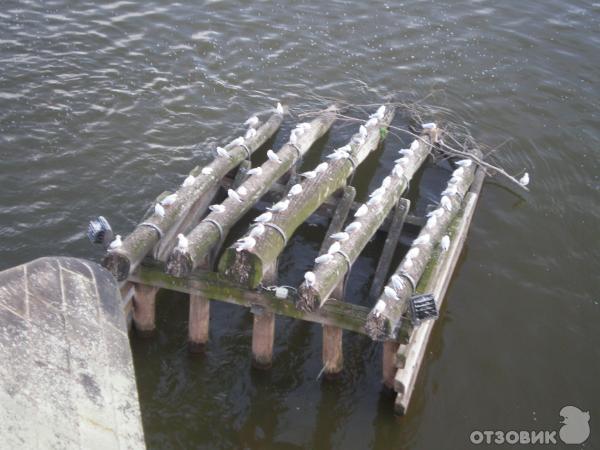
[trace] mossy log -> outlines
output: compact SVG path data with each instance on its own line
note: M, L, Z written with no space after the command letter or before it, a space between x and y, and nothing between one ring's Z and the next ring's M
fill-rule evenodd
M289 206L285 211L274 214L269 226L261 236L256 239L256 245L251 249L238 252L232 247L226 249L219 263L219 271L232 280L245 286L257 287L263 277L265 269L275 261L296 229L322 204L335 192L345 186L347 179L355 169L371 152L377 148L383 137L385 130L393 118L394 112L393 108L388 108L383 118L377 126L370 127L362 144L356 141L358 134L354 136L350 143L350 158L339 159L330 161L327 168L312 179L306 179L301 182L302 190L300 194L290 198Z
M305 281L300 285L298 308L305 311L312 311L322 306L327 300L335 287L349 270L351 266L393 208L398 202L403 192L407 189L409 181L430 153L431 145L428 135L422 135L418 141L418 147L407 158L408 160L402 171L397 170L402 166L397 166L390 175L387 188L382 185L383 194L377 197L379 201L374 201L364 205L369 210L366 214L353 220L361 225L358 229L351 232L349 238L341 242L339 251L331 253L332 258L328 261L317 265L314 270L315 280L309 284Z
M139 224L130 235L125 238L121 247L107 253L103 259L102 264L120 281L125 280L129 274L155 246L162 237L158 230L165 236L171 228L181 223L190 212L206 208L211 199L206 197L206 193L216 188L223 177L241 162L248 157L248 151L252 152L261 147L279 128L283 119L283 114L273 114L263 125L258 128L255 136L246 140L245 146L235 145L227 145L230 158L216 157L207 167L213 171L209 174L199 174L194 184L187 187L181 187L177 192L177 199L173 204L165 208L165 213L163 217L153 213L143 224Z
M417 239L422 238L423 242L417 245L413 245L394 273L403 279L402 286L394 286L390 280L387 287L395 291L397 298L393 298L384 293L379 298L378 302L370 313L366 325L366 332L374 340L382 341L392 337L400 327L403 318L407 310L409 300L414 293L414 289L422 276L431 257L438 246L442 238L447 232L449 225L461 208L462 201L474 178L475 163L469 167L461 168L462 174L454 184L456 190L456 194L444 196L449 202L448 207L439 206L438 211L443 212L433 221L429 221L422 229ZM412 252L417 254L412 257L408 257ZM423 238L427 234L428 239Z
M212 212L187 235L188 243L188 251L183 251L177 248L173 249L167 260L166 271L172 275L182 277L187 275L201 264L209 253L220 240L224 238L233 225L267 192L272 184L286 173L311 147L315 142L327 132L335 120L336 107L331 107L321 115L311 122L311 128L301 135L294 146L289 141L276 153L282 163L268 160L261 166L261 173L249 177L240 185L247 190L241 203L234 199L228 197L220 204L226 209L222 213ZM220 228L215 223L219 223ZM223 236L220 235L222 229Z

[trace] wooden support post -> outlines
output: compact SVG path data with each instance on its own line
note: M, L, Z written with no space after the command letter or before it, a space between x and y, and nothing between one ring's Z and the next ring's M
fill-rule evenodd
M379 259L369 294L370 299L374 300L380 296L391 265L393 256L396 249L401 234L405 219L410 208L410 201L402 197L394 209L393 217L383 249Z
M140 335L145 336L152 335L156 328L155 320L156 312L156 293L158 292L158 288L153 286L137 283L134 284L133 312L133 320L136 330Z
M166 213L162 217L157 214L153 214L143 223L138 225L132 233L123 240L123 245L117 249L109 251L104 258L102 264L120 281L125 280L131 271L135 269L142 260L171 229L178 226L190 212L197 213L204 210L208 205L206 193L216 188L222 178L242 161L248 157L248 152L253 152L265 143L278 129L283 119L283 114L274 114L258 129L255 136L245 141L245 146L231 144L226 147L230 157L217 157L207 167L212 173L198 175L194 184L190 186L180 188L177 192L177 198L173 204L164 208Z
M252 364L254 368L261 369L269 369L272 365L273 352L275 328L275 314L260 307L255 307L253 324L252 345ZM264 278L264 283L273 284L277 282L277 263L275 263L267 272Z
M188 348L193 353L199 353L203 352L208 341L209 337L210 305L210 300L204 296L199 294L190 294L189 299L189 313L188 336Z
M349 143L349 157L330 161L325 169L316 174L315 177L305 179L301 182L302 192L290 198L287 210L274 214L263 234L256 239L256 245L252 248L238 252L232 247L226 249L219 263L219 270L227 277L236 282L249 287L257 287L263 277L265 269L275 261L296 229L329 197L336 191L345 186L347 179L355 169L380 144L382 137L382 129L385 130L393 118L394 112L393 108L388 107L383 119L375 126L370 127L365 137L361 138L358 132Z
M187 235L188 243L188 250L175 249L168 258L166 269L169 274L182 277L188 274L202 262L208 253L228 232L231 228L269 189L272 183L283 176L316 141L327 132L335 120L336 107L330 107L324 113L311 122L310 129L301 135L295 145L289 142L276 153L281 162L267 160L261 167L261 173L249 177L241 185L246 191L241 202L231 198L226 198L220 205L225 208L223 212L212 212Z
M324 377L327 379L334 379L340 376L343 369L343 329L327 325L323 325L323 329L322 358L324 366ZM331 235L341 230L346 220L356 194L355 188L351 186L347 186L344 190L342 198L339 202L331 221L324 240L323 241L319 254L325 254L332 242ZM343 279L333 291L332 296L339 301L343 301L345 293L345 283Z
M355 218L355 222L361 224L359 228L350 232L350 238L340 242L340 248L331 254L332 258L328 261L320 264L314 270L315 279L313 283L304 282L300 285L298 308L307 311L314 310L322 306L328 299L333 289L345 275L360 253L396 204L407 187L410 179L425 160L431 149L428 136L424 135L418 140L414 142L412 153L408 156L405 164L396 166L388 178L386 177L378 191L370 201L361 207L367 210L359 217Z
M384 293L369 315L366 325L366 331L373 340L385 340L389 338L395 338L394 334L399 328L408 307L408 302L414 293L414 289L419 281L431 256L445 234L449 225L458 212L463 199L473 180L475 166L473 162L470 167L460 168L460 175L453 177L449 183L448 188L452 187L456 192L451 195L442 196L447 202L445 207L441 205L438 209L439 213L423 227L417 239L423 241L417 245L413 245L407 254L398 267L395 273L403 280L402 286L394 286L390 281L388 285L396 294L396 298L392 298Z
M384 341L383 344L383 375L382 377L384 386L392 391L394 388L394 381L397 370L395 362L396 362L396 354L399 344L393 341Z

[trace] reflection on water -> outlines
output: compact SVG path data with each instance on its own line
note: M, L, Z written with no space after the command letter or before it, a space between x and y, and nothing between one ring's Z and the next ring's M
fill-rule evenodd
M212 306L210 350L202 357L189 357L185 346L186 298L164 293L159 304L159 335L148 342L132 338L147 437L150 448L462 448L473 429L542 429L556 426L559 408L570 403L600 418L598 383L600 368L599 332L598 161L598 60L600 4L581 0L534 2L380 2L168 2L162 1L97 3L56 1L4 1L0 13L0 265L5 268L48 253L99 258L82 237L83 226L92 215L105 214L122 235L130 230L159 192L176 187L190 168L210 158L209 149L239 132L239 126L251 113L265 111L279 99L291 105L295 114L318 106L314 96L337 97L353 103L372 103L393 92L413 92L421 98L433 92L435 101L449 108L468 125L477 139L493 146L511 139L498 153L503 165L517 172L527 167L532 174L531 194L515 194L499 179L487 183L443 314L434 332L409 416L398 420L389 415L391 400L380 393L380 349L362 337L348 334L345 341L346 372L336 385L315 381L320 369L320 327L282 319L278 322L274 368L269 373L255 373L249 366L251 318L247 311L220 303ZM309 265L323 229L304 226L284 255L284 280L294 282ZM382 244L375 239L355 265L350 292L353 301L364 301L373 262ZM397 143L390 139L380 157L368 160L359 188L363 191L382 177ZM431 168L417 188L422 198L429 198L437 176ZM324 144L324 151L353 132L343 127ZM285 139L289 121L274 144Z

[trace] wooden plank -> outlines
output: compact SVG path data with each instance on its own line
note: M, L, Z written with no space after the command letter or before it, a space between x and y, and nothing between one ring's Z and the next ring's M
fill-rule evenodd
M147 336L152 335L156 328L155 321L155 314L156 294L159 288L141 283L135 283L134 287L133 306L133 322L138 333L143 336Z
M245 141L246 148L240 145L231 144L226 147L230 157L216 157L207 167L212 173L196 177L195 183L187 187L181 187L177 192L177 198L173 204L165 208L165 213L162 217L155 213L146 219L143 224L139 224L123 241L123 245L119 248L108 252L103 259L102 264L120 281L125 280L129 274L156 245L162 237L158 230L165 235L174 227L178 227L190 212L195 214L206 207L209 201L206 194L215 188L226 174L249 156L246 147L251 153L259 148L277 131L283 119L283 114L274 114L258 129L255 136Z

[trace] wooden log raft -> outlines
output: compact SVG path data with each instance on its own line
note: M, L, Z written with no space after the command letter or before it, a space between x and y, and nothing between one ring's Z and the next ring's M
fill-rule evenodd
M166 268L167 273L180 277L186 276L194 269L200 266L211 249L222 240L232 227L269 189L272 183L280 178L306 153L315 142L327 132L335 120L336 107L330 107L321 115L310 123L310 127L298 137L295 143L290 141L277 152L278 162L269 159L260 168L260 173L250 176L240 185L246 193L242 197L242 203L230 197L222 201L223 212L212 212L186 236L188 241L188 250L175 248L168 257Z
M216 187L224 176L257 149L261 147L279 128L283 119L283 114L277 113L271 116L257 131L253 137L246 139L243 145L236 145L232 143L225 147L229 155L228 157L217 157L205 168L204 173L199 174L192 185L180 188L177 192L177 197L174 203L164 208L164 216L155 213L143 223L138 225L132 233L123 240L122 246L107 253L101 263L120 281L125 280L129 274L153 248L171 228L181 222L190 211L200 208L206 208L207 204L211 199L202 196Z
M256 238L256 243L252 248L239 251L232 247L226 249L219 263L219 271L232 280L240 284L254 288L258 286L264 275L265 269L273 263L286 245L287 241L294 232L326 199L345 185L348 178L359 164L378 146L385 134L385 130L393 118L394 112L393 108L388 107L383 117L376 126L370 127L365 136L361 138L360 133L355 134L348 146L350 156L341 159L331 160L323 170L315 171L314 176L310 178L305 178L300 184L303 190L299 194L289 198L289 204L285 210L274 214L271 220L265 226L265 231L261 236Z
M402 158L404 162L395 166L390 176L386 177L380 187L372 195L371 200L361 206L357 212L360 216L354 218L353 224L357 224L358 228L348 232L344 240L339 241L339 249L329 252L329 260L318 264L314 272L314 280L303 282L299 289L299 301L296 307L305 311L312 311L322 306L327 300L335 287L349 270L358 256L393 208L398 202L403 192L407 189L409 181L428 156L431 146L428 135L423 135L412 143L409 154Z
M462 200L473 180L475 165L472 161L468 167L460 167L454 171L438 207L432 214L395 272L401 281L394 283L391 278L387 286L389 293L384 292L370 313L366 325L366 332L374 340L382 341L392 338L400 326L408 306L408 301L415 292L416 286L424 272L426 266L434 251L446 233L449 224L459 211ZM396 294L392 296L388 294L392 292Z

